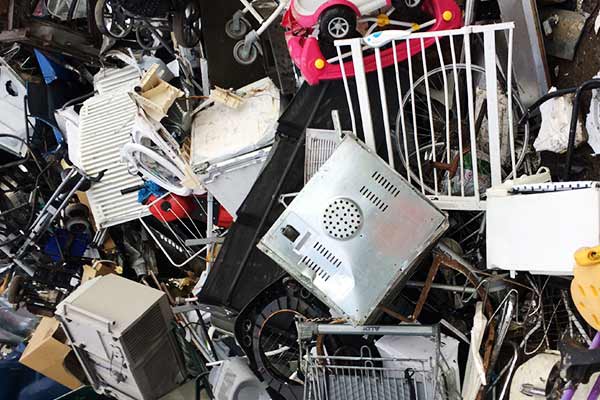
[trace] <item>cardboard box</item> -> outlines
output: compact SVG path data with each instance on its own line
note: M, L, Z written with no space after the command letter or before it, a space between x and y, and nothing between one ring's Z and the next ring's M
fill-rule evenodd
M111 273L118 273L119 268L115 263L108 261L96 261L92 266L84 265L81 283L83 283L91 279L101 276L107 275Z
M57 319L44 317L40 322L19 361L22 364L67 387L71 389L76 389L84 384L77 376L83 377L84 374L78 360L70 347L66 343L66 337Z

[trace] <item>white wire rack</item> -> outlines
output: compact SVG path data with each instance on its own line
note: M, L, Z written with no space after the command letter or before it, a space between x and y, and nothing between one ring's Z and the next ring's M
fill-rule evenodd
M469 210L485 210L485 189L516 175L525 157L529 138L529 126L517 127L516 121L523 109L513 88L512 75L512 48L514 23L473 26L447 31L409 33L405 31L387 31L362 38L335 41L338 57L351 56L352 63L340 63L354 133L359 123L367 145L373 149L377 148L375 131L384 130L385 150L389 163L442 209ZM377 70L368 78L364 67L375 60ZM382 57L381 47L392 46L393 59ZM427 51L421 51L432 37L436 41ZM353 68L355 78L348 78L347 69ZM405 50L408 55L405 61L402 57Z
M305 373L305 381L304 400L422 400L446 398L441 392L438 380L439 346L439 334L436 327L419 326L369 327L354 327L346 325L315 325L298 323L299 337ZM339 349L332 355L326 353L327 349L318 349L320 341L310 341L310 330L315 335L347 336L352 335L365 338L370 335L396 335L431 336L437 357L419 359L380 357L372 355L373 351L369 345L363 345L354 350L350 350L350 346L346 345ZM353 355L341 355L353 352L360 353ZM327 355L316 355L321 352Z

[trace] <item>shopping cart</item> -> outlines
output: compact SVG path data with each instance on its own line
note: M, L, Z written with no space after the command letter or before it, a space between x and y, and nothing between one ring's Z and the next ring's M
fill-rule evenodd
M450 397L443 388L447 387L438 382L443 374L438 374L442 361L440 355L440 334L437 326L406 325L400 326L365 326L333 325L297 322L301 359L305 376L304 400L342 399L394 400L446 399ZM378 337L383 335L416 336L424 337L432 340L431 355L420 359L414 358L382 357L371 342L365 341L364 337ZM349 346L347 341L335 349L327 349L324 338L329 335L333 337L346 336L355 336L358 340Z

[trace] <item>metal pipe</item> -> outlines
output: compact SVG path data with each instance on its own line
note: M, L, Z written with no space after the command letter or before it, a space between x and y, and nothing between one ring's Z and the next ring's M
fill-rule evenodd
M446 284L432 283L430 286L431 289L436 289L454 292L462 292L471 294L476 292L475 288L461 286L459 285L452 285ZM412 281L408 281L405 285L407 287L422 288L425 286L425 282Z

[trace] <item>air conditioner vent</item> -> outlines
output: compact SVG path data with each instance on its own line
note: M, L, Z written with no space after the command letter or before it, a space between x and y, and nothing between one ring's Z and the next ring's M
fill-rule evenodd
M308 256L304 256L301 261L304 264L310 269L315 272L317 276L321 277L325 282L329 280L331 276L324 269L320 267L318 263L313 260L309 257Z
M376 171L372 174L372 178L382 187L390 193L395 197L397 197L400 193L400 189L392 183L380 173Z
M361 194L381 211L384 212L388 209L388 204L378 197L375 193L370 190L365 186L362 186L362 187L360 191Z
M343 198L339 198L332 201L326 208L322 216L323 225L327 233L332 237L341 240L350 238L356 234L361 226L363 219L361 211L358 205L349 199Z

